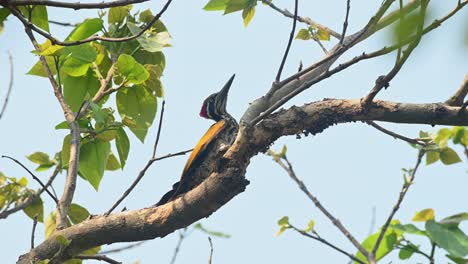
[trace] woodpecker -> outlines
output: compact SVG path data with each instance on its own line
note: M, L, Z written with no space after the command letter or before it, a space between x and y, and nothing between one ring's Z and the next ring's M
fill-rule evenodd
M235 73L219 92L212 94L204 100L199 116L216 121L216 123L212 125L202 137L194 148L185 165L179 182L175 183L170 191L165 194L155 206L161 205L171 201L194 188L203 182L217 166L213 161L219 159L223 153L222 148L231 145L238 131L238 124L234 118L227 112L226 108L229 90L235 77Z

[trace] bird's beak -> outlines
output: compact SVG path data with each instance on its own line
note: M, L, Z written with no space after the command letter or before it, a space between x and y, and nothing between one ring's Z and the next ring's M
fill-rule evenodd
M234 73L231 77L220 91L219 91L217 96L220 101L218 105L223 109L218 109L224 112L226 111L226 107L228 95L228 93L235 77L235 75Z
M230 88L232 84L235 77L235 75L234 73L231 77L220 91L218 94L219 97L224 99L224 100L226 99Z

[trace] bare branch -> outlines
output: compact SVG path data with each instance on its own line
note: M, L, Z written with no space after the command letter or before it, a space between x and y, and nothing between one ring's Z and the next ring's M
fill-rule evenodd
M186 236L187 232L187 228L182 229L184 230L179 231L179 238L176 247L175 247L173 255L171 259L170 264L174 264L175 262L181 247L181 245Z
M160 116L160 121L156 138L154 146L153 151L152 157L150 158L145 166L140 172L137 177L130 186L124 193L113 205L105 214L105 215L109 215L125 198L129 195L140 181L145 176L146 172L155 161L156 161L155 156L160 136L163 121L164 113L165 101L163 101L162 108Z
M117 261L106 256L102 255L79 255L72 257L76 259L88 260L92 260L103 261L112 264L122 264L122 262Z
M335 31L310 19L311 18L305 17L297 16L297 21L304 23L312 27L320 29L330 33L330 35L338 39L340 39L341 35ZM280 13L286 17L294 19L294 15L289 12L290 11L284 10L283 10L275 5L272 1L266 0L262 0L262 4L263 3L269 6L274 10Z
M80 129L78 123L76 122L74 114L66 102L62 93L60 85L56 81L52 72L44 56L39 56L40 60L50 82L53 88L55 96L57 99L64 113L67 122L70 128L71 141L70 144L70 158L68 162L68 170L63 194L58 203L58 209L57 228L59 229L67 227L67 213L73 198L76 186L76 182L78 171L80 148ZM18 17L25 27L25 31L32 43L36 51L41 52L40 47L31 31L30 22L25 20L21 13L16 8L9 8L12 13L17 17Z
M106 250L100 251L99 254L103 255L114 254L112 253L117 253L131 249L139 246L146 242L147 241L141 241L130 245L118 248Z
M462 84L460 87L452 97L446 101L444 102L447 104L451 106L460 106L462 105L464 100L468 93L468 73L466 73Z
M6 158L11 160L19 165L30 174L33 179L39 183L39 184L46 192L55 202L56 203L58 203L58 199L48 190L46 185L24 165L16 159L12 157L4 155L1 156L2 158Z
M343 41L345 37L347 28L348 26L348 22L350 10L350 0L347 0L347 5L345 19L343 24L343 28L341 36L339 43L340 45L343 44Z
M68 42L68 41L65 42L61 41L54 37L49 33L40 28L28 21L26 19L19 11L13 12L15 9L12 7L8 7L13 13L25 26L27 28L36 32L46 38L50 40L52 44L56 45L67 46L73 46L95 41L120 42L124 42L132 40L137 38L144 34L147 30L151 28L154 23L159 20L163 13L166 11L173 0L168 0L159 13L140 31L136 34L131 36L126 37L116 38L101 36L92 36L86 39Z
M66 27L75 27L79 25L78 23L63 22L51 20L48 21L50 22L48 23L53 24Z
M366 123L371 126L384 133L391 136L396 139L399 139L406 142L410 144L416 144L422 146L427 146L426 142L416 139L412 139L401 135L386 129L377 124L373 121L367 121Z
M208 236L208 239L210 247L210 254L208 260L208 264L212 264L212 260L213 252L214 248L213 250L213 245L211 237Z
M14 207L15 208L5 210L1 212L0 213L0 219L4 219L8 217L10 215L24 209L33 203L35 199L37 199L52 183L53 182L60 171L60 170L59 166L57 166L53 173L49 178L49 179L45 185L45 188L42 188L37 191L33 194L28 197L25 201L18 204Z
M142 3L150 0L117 0L106 2L102 1L96 3L66 2L47 0L6 0L6 5L14 6L35 5L43 5L52 7L67 8L78 10L79 9L100 9L113 7L124 6L132 4Z
M320 202L308 189L305 185L297 176L291 164L286 156L282 158L287 164L287 165L283 163L281 159L274 159L274 161L280 165L288 174L293 181L297 184L299 188L314 204L332 223L336 227L337 227L342 234L353 244L355 248L365 256L369 255L368 254L367 250L361 245L342 223L327 210Z
M336 246L325 239L319 236L310 234L305 232L304 231L299 229L294 226L290 225L292 229L293 229L300 234L307 237L317 241L331 248L348 257L352 260L358 263L363 264L364 264L364 262L353 255Z
M283 69L287 59L292 42L294 38L297 21L298 7L298 0L295 0L295 6L293 23L290 35L285 52L282 59L275 81L275 83L278 83L280 80Z
M0 111L0 120L3 116L5 111L8 104L8 103L13 86L14 80L14 68L12 55L9 53L10 72L10 79L8 89L4 100L3 105Z
M31 250L34 249L35 236L35 232L38 220L37 222L37 214L33 219L33 225L31 235Z
M173 157L178 156L184 155L194 150L192 149L188 149L190 150L186 150L178 152L173 154L169 154L159 157L152 159L152 161L156 161L165 159Z
M416 173L424 155L425 155L425 151L424 150L420 150L420 151L417 158L416 164L414 168L411 172L410 174L411 174L407 182L405 181L404 183L398 199L389 216L386 221L381 230L378 238L373 248L371 256L374 257L376 253L389 226L394 216L400 207L401 203L402 203L404 198L410 187L414 181Z

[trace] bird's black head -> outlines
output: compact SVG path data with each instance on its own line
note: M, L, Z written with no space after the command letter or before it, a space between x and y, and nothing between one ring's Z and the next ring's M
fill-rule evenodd
M215 120L213 121L218 121L225 118L229 116L226 110L227 99L229 90L232 84L235 74L234 74L228 81L220 91L211 95L204 101L200 112L200 116L205 118Z

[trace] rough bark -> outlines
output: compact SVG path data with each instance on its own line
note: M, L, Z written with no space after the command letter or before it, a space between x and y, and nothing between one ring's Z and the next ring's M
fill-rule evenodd
M245 178L246 169L251 158L260 152L266 151L271 144L281 136L305 134L316 134L335 124L371 120L401 123L437 125L468 125L468 110L460 111L460 107L454 107L439 103L429 104L414 104L377 101L367 108L363 108L360 100L327 99L322 101L310 103L300 107L294 106L286 110L281 110L265 119L254 127L247 130L241 125L241 129L234 143L224 156L221 166L214 172L199 186L175 200L162 206L122 212L105 216L96 216L77 225L59 231L28 253L21 256L17 263L30 263L34 260L41 259L53 259L52 263L58 263L75 255L86 249L100 245L113 243L145 240L162 237L212 214L233 198L245 190L248 182ZM63 236L72 242L66 249L60 250L60 244L56 241L56 236Z

